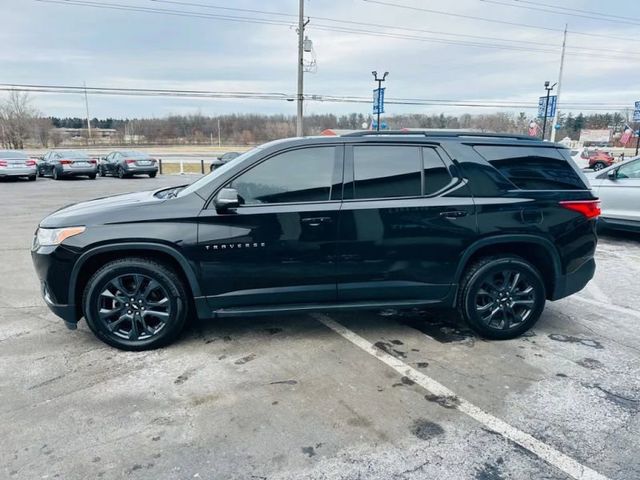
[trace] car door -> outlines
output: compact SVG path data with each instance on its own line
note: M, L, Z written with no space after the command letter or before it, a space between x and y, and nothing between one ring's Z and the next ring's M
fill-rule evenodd
M202 289L213 310L232 307L280 304L300 304L334 302L336 298L335 259L338 217L340 205L343 147L322 145L285 151L266 158L239 175L227 186L237 190L241 206L228 213L218 213L212 202L200 215L198 236L200 273Z
M39 166L39 173L42 175L48 175L48 171L49 159L51 155L51 152L47 152L42 158L42 161Z
M598 179L598 185L596 192L601 201L602 215L604 217L618 220L640 222L640 158L630 161L613 170L613 176L604 173L604 178Z
M108 173L113 174L115 174L116 171L118 152L112 152L107 158L107 169Z
M449 295L459 259L464 249L472 242L476 235L475 207L470 192L458 173L457 168L440 148L409 145L366 144L347 147L345 154L344 202L339 215L338 288L338 300L344 302L394 300L436 301Z

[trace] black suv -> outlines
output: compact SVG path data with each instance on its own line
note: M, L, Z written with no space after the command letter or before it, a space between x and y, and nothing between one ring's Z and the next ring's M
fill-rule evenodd
M475 331L488 338L507 339L523 333L537 321L547 300L559 299L581 290L594 275L598 202L564 147L522 136L426 131L422 132L361 132L340 137L297 138L271 142L244 154L188 186L103 198L63 208L41 221L34 240L32 254L47 305L73 329L83 315L98 338L120 349L137 350L157 347L176 339L190 313L205 318L348 308L376 309L386 307L454 307Z

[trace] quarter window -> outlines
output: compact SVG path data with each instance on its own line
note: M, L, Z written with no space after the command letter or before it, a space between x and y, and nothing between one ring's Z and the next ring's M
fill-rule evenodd
M353 147L354 163L354 198L361 199L387 198L421 196L421 190L420 153L418 147L400 146L377 146L357 146Z
M291 151L279 154L259 164L232 181L230 186L237 190L241 205L328 201L331 197L333 172L336 155L336 147L316 147Z
M579 174L568 161L554 148L519 146L476 146L475 150L481 155L518 188L526 190L570 190L587 189Z
M442 159L434 148L423 148L424 180L424 195L431 195L441 190L451 182L451 177Z

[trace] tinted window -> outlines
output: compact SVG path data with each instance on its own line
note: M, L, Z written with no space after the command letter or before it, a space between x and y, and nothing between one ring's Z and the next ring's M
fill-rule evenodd
M630 162L621 166L618 171L617 178L625 178L640 179L640 160L636 160L631 162Z
M475 146L477 151L518 188L530 190L549 190L582 189L587 188L579 175L569 162L554 148L518 146Z
M353 148L354 154L354 178L355 182L354 193L356 199L371 198L384 198L421 196L421 188L420 157L418 147L398 146L356 146Z
M87 159L89 158L87 154L83 152L75 151L64 151L59 153L66 158L73 159Z
M333 169L335 160L335 147L317 147L290 151L275 156L263 162L235 179L230 185L238 191L241 204L253 204L326 201L330 199L332 184Z
M424 177L424 195L430 195L436 193L448 185L451 181L451 176L443 161L435 149L431 148L424 148L423 151Z
M9 159L27 159L30 157L29 156L22 152L12 151L0 151L0 158Z

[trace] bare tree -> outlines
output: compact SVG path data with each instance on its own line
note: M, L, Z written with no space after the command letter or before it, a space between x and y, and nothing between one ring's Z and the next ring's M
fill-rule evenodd
M0 131L3 137L2 141L7 147L17 149L23 149L25 141L33 130L34 121L38 116L38 112L31 105L31 100L28 93L23 93L11 91L7 100L0 105Z

